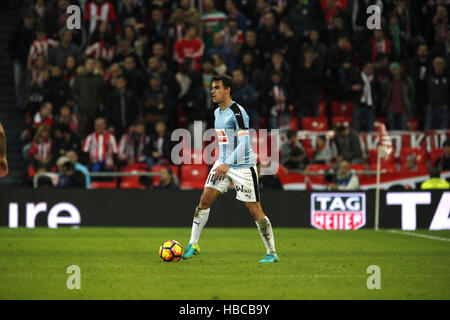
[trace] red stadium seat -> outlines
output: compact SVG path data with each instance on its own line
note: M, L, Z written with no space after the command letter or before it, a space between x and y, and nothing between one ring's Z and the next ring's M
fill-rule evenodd
M175 176L179 179L179 177L178 166L174 165L167 165L165 166L155 166L151 167L150 171L153 172L157 172L161 171L162 168L166 167L170 168ZM160 181L160 176L156 175L152 177L153 179L153 185L155 186L159 185Z
M334 128L341 124L347 127L351 127L352 122L352 118L351 117L341 116L333 116L332 119L332 127Z
M408 130L411 131L415 131L419 129L419 122L418 118L412 117L410 117L409 116L407 126L408 124Z
M381 171L386 170L387 173L393 173L397 172L397 165L394 163L381 163L380 165ZM375 163L371 164L370 165L370 170L372 171L376 171L377 169L377 164Z
M430 163L431 167L434 167L437 160L439 158L443 156L443 149L432 149L430 153Z
M121 176L120 188L123 189L142 189L147 188L139 182L139 180L140 176L123 176L122 178ZM137 172L135 173L142 172L147 172L146 167L146 165L144 170L143 167L135 164L121 169L121 172L126 172L130 173Z
M305 149L306 151L307 156L309 159L313 159L312 158L316 152L316 150L312 148Z
M422 149L402 148L400 151L400 164L404 164L408 155L412 153L416 154L417 162L419 164L426 164L427 162L427 155L426 150Z
M369 150L369 155L368 160L369 164L376 164L377 162L377 150L373 149L371 150ZM393 152L391 152L387 158L387 160L385 157L381 157L380 163L394 163L395 165L395 157Z
M309 164L307 168L308 172L318 172L325 171L333 167L332 165L322 164Z
M290 122L289 129L292 130L297 131L298 129L298 119L296 117L292 117L290 118Z
M354 102L352 101L341 102L337 101L332 101L331 104L331 115L334 116L341 116L352 117L354 105Z
M196 165L194 164L187 164L181 166L181 178L180 189L203 189L205 183L209 173L209 167L205 164Z
M116 189L117 187L117 180L115 177L113 181L91 181L91 189Z
M323 131L328 130L328 120L327 118L313 117L305 117L301 120L302 124L302 129L304 130L319 131Z
M351 164L350 167L351 170L357 172L366 171L367 169L365 164Z

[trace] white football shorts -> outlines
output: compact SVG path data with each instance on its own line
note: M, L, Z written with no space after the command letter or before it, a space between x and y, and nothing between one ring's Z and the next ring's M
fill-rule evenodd
M236 199L245 202L255 202L260 201L259 184L258 176L256 166L238 169L230 168L224 178L219 180L214 180L215 169L222 163L216 161L210 171L204 187L210 187L215 189L222 193L222 194L226 192L233 183L236 191Z

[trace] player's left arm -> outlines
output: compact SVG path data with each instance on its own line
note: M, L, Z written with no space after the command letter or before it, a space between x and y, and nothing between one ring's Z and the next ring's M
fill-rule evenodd
M8 164L6 156L6 135L3 127L0 123L0 178L5 177L8 173Z

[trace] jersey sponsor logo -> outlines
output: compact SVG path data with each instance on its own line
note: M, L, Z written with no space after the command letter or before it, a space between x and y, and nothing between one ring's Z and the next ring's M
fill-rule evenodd
M364 193L311 193L311 225L316 228L322 230L355 230L364 226L366 222L366 201Z
M229 142L228 138L224 129L215 129L216 132L218 137L218 141L219 145L226 144L230 143Z

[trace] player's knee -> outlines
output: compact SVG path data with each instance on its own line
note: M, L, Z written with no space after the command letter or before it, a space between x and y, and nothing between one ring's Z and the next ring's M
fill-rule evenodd
M206 194L208 193L203 192L201 197L200 199L200 203L199 207L203 209L206 209L210 207L213 201L213 199L212 195Z

